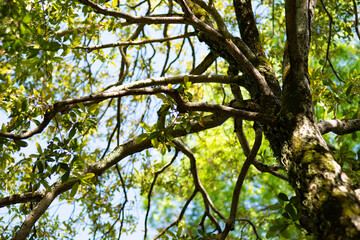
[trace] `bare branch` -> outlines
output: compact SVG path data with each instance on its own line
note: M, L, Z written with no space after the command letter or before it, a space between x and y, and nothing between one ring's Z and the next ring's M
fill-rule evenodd
M192 0L192 1L209 13L214 19L221 33L228 37L232 36L231 35L228 30L224 21L220 14L215 7L211 4L207 4L205 1L201 0Z
M134 23L155 24L161 24L165 23L172 24L170 23L177 24L182 24L186 23L185 18L183 17L174 17L166 16L162 17L150 16L136 16L121 12L105 8L89 0L78 0L82 3L93 8L95 12L108 16L112 16L117 18L121 18L125 19L128 23Z
M232 201L231 206L230 215L227 221L226 226L221 236L220 240L225 240L229 232L234 226L234 222L235 222L238 205L241 189L246 176L248 170L252 162L255 158L260 147L262 142L262 134L261 130L256 130L255 142L251 150L242 167L237 180L236 184L234 188Z
M104 89L111 91L116 91L129 88L129 89L156 86L166 86L169 84L181 84L185 82L184 78L189 76L189 81L193 83L209 83L213 82L226 84L235 83L239 84L241 86L247 86L245 82L245 78L241 76L231 77L233 76L217 75L187 75L183 76L169 77L151 78L131 83L118 86L112 89L109 89L114 86L109 86Z
M330 45L331 41L333 19L331 15L326 8L323 2L323 0L320 0L321 4L324 9L326 13L329 18L329 33L328 37L327 46L325 62L323 68L324 69L326 65L326 63L329 58Z
M242 38L244 42L251 50L253 52L258 56L265 56L265 52L264 52L260 38L260 36L257 25L252 8L252 1L247 1L233 0L233 4L236 16L236 18Z
M79 46L74 48L77 49L81 49L89 51L87 52L93 51L99 49L112 48L122 46L130 46L141 45L149 43L156 43L154 42L160 43L167 42L172 40L185 38L188 37L193 36L196 34L193 32L189 32L191 33L187 33L170 37L166 37L157 39L151 39L139 41L122 42L116 43L107 44L95 46L88 47L86 46Z
M318 126L320 130L321 134L325 134L329 132L333 132L339 135L342 135L354 132L360 130L360 119L346 119L342 120L335 119L331 120L325 120L318 122Z
M279 164L271 165L270 166L262 163L255 158L252 163L260 172L267 172L275 176L287 181L288 177L278 172L277 170L282 169L283 169L283 166ZM240 119L234 118L234 126L237 137L244 152L245 156L248 156L250 153L250 148L247 140L243 130L243 126L242 119ZM243 99L241 91L238 85L234 84L230 84L232 93L233 93L235 100L240 101L244 100Z
M217 56L211 51L203 60L196 68L192 70L190 74L197 75L204 73L213 63L217 58Z
M323 4L323 0L320 0L321 4L323 7L325 11L329 18L329 32L327 44L327 47L325 61L323 68L323 71L325 67L327 62L328 61L331 68L333 72L338 79L339 81L344 82L340 77L334 67L330 59L329 53L330 51L330 46L331 40L333 19L331 15L326 8L324 2Z
M20 203L33 202L37 202L41 200L44 196L46 192L43 190L41 191L37 191L33 193L31 192L29 192L21 194L17 194L2 198L0 198L0 208L10 205Z

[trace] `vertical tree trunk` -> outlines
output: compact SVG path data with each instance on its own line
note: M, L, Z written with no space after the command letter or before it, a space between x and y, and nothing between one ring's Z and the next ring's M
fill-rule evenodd
M316 124L315 116L312 103L312 97L310 89L308 71L308 56L310 45L310 33L316 0L287 0L286 5L286 15L288 50L287 54L290 65L288 70L283 77L284 81L280 119L282 127L280 133L283 138L281 142L281 158L289 173L289 181L301 201L300 208L303 214L301 222L305 227L319 239L360 239L360 203L350 185L348 178L334 158L325 141L322 137Z

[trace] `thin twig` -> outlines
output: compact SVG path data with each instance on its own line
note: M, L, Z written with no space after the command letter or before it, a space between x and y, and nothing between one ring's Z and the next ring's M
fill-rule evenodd
M243 184L249 168L252 162L255 158L260 147L262 142L262 134L261 130L257 129L255 133L255 141L253 146L240 171L237 181L234 188L231 206L230 215L228 219L224 230L223 231L220 239L225 240L227 236L230 231L234 226L234 224L236 217L238 205L241 189Z
M261 240L261 238L258 233L256 229L256 227L249 219L245 218L236 218L235 221L244 221L248 223L252 226L253 229L255 234L256 234L258 240L259 239Z
M125 219L124 212L125 206L128 201L126 189L125 184L125 182L121 174L118 164L116 164L116 169L118 174L120 178L121 183L123 190L125 199L121 206L121 208L119 214L119 215L121 214L122 219L119 230L119 235L118 239L120 239L123 226L124 222L124 217Z
M108 16L113 16L113 17L125 19L127 23L134 23L155 24L161 24L165 23L182 24L186 23L186 21L184 17L161 16L136 16L121 12L110 9L105 8L89 0L78 0L82 3L93 8L95 12Z
M173 226L179 223L181 220L188 206L193 199L196 195L199 190L196 188L195 188L192 194L186 202L179 215L177 219L178 220L176 220L170 224L157 235L153 240L155 240L162 236L165 232Z
M289 179L285 175L278 172L277 170L279 169L283 169L283 166L278 164L274 165L269 165L271 166L262 163L255 158L252 163L260 172L267 172L275 176L287 181ZM250 148L243 129L243 123L242 119L236 119L235 117L234 122L234 126L237 137L244 152L245 156L248 156L250 153ZM230 84L232 92L236 101L242 101L243 97L240 89L238 85L236 84Z
M358 13L357 9L357 5L355 0L352 0L354 7L355 18L354 23L356 32L359 39L360 41L360 33L358 25L359 25Z
M330 48L331 40L333 19L331 15L326 8L324 2L323 4L323 0L320 0L321 3L325 11L329 18L329 34L328 36L327 47L325 61L322 71L323 71L326 66L326 63L329 62L329 64L333 72L338 79L339 81L344 82L340 77L334 67L330 59L329 52L330 52Z
M176 151L172 159L159 170L155 172L153 181L150 187L147 198L148 202L147 210L146 213L144 223L145 228L144 233L144 240L146 240L147 234L147 223L150 210L151 206L151 197L153 188L159 175L165 171L175 160L178 155L179 150L177 148Z
M322 71L323 71L326 65L326 63L329 58L330 45L331 41L333 19L331 15L326 8L323 2L323 0L320 0L321 4L329 18L329 32L327 44L326 56L324 65Z

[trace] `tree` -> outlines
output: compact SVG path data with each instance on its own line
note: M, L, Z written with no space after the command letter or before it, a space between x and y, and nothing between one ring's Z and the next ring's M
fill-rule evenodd
M92 1L88 0L20 1L4 0L1 4L0 91L3 122L0 134L1 181L0 206L7 208L8 216L2 218L1 235L3 239L44 239L73 238L79 230L72 226L85 222L86 231L96 238L113 239L133 230L136 222L128 208L132 203L129 194L141 194L145 210L144 239L148 236L149 221L153 229L158 225L157 218L163 219L156 238L193 239L235 239L240 233L256 238L360 239L359 161L359 143L360 117L358 97L360 93L358 12L356 0L320 1L313 0L261 1L240 0L226 1L181 0L173 1ZM75 204L77 211L64 221L50 215L49 208L54 202Z

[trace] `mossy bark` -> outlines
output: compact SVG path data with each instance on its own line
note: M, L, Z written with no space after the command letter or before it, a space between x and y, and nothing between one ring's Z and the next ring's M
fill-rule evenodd
M295 190L301 201L300 208L303 214L301 221L304 227L318 239L360 239L360 203L351 187L348 178L334 158L318 130L315 123L304 115L299 114L293 119L288 119L284 124L285 129L288 130L288 136L283 143L282 154L282 160L288 171L289 182Z

